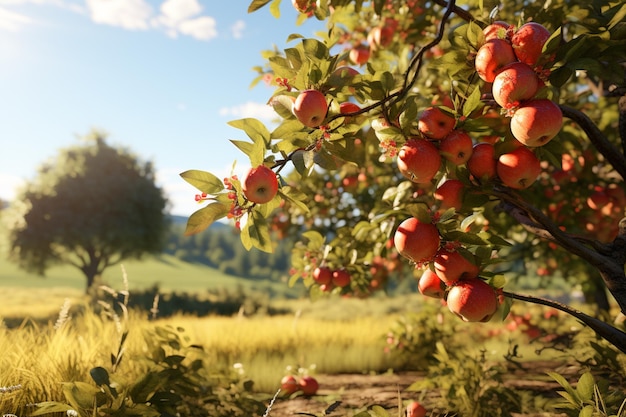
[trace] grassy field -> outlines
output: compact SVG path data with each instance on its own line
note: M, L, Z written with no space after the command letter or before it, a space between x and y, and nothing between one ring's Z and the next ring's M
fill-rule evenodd
M196 294L212 290L220 290L233 291L241 289L246 292L269 294L279 298L296 295L297 290L288 289L287 283L250 280L225 274L216 269L204 265L187 263L168 255L163 255L158 257L150 257L140 261L135 260L111 267L104 272L103 279L105 284L117 290L123 289L123 267L126 272L130 291L145 290L157 284L161 292L171 292ZM44 277L21 270L14 264L0 257L0 316L16 316L28 312L38 317L58 310L66 298L73 300L80 299L84 293L85 279L81 272L70 266L56 266L49 269Z
M268 287L275 291L280 293L285 291L285 285L281 283L256 282L224 274L218 270L204 265L187 263L167 254L156 257L148 257L144 260L130 260L123 263L129 278L130 289L145 289L157 283L162 290L169 291L191 292L219 288L234 289L240 286L252 290ZM46 273L45 278L26 272L4 259L0 258L0 289L9 287L54 288L62 287L80 290L84 290L85 284L85 279L81 272L70 266L56 266L49 269ZM117 288L122 282L122 271L120 266L116 265L106 270L103 276L105 283Z

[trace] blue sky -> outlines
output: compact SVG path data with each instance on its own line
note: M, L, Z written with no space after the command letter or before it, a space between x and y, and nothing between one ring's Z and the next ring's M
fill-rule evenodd
M244 117L257 117L269 125L272 110L265 104L273 91L262 83L250 90L249 85L255 76L251 67L262 64L261 51L275 47L285 48L287 36L293 32L311 36L323 26L315 19L296 27L296 13L288 0L282 0L280 20L273 18L267 7L253 14L247 14L248 0L227 2L212 0L0 0L0 199L12 200L19 185L35 176L37 168L63 148L80 144L78 137L95 128L108 132L108 143L129 148L143 160L151 160L157 169L159 185L164 188L172 204L172 214L188 215L200 207L193 201L195 189L180 178L179 173L188 169L203 169L221 176L228 174L234 160L239 161L237 172L241 176L248 162L245 156L230 143L228 139L246 139L245 134L227 125L227 121Z

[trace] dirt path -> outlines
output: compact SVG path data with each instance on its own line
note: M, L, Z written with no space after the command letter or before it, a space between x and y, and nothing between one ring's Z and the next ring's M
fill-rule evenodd
M378 405L388 410L390 416L399 416L398 409L399 402L418 399L418 393L407 391L408 387L416 381L425 377L425 373L413 372L406 373L371 375L350 374L340 375L315 375L321 387L317 395L310 398L297 393L290 398L277 398L268 415L270 417L289 417L305 415L353 416L356 410L363 410L374 405ZM523 378L512 378L507 384L521 390L528 390L544 395L553 396L559 387L555 382L547 382L531 379L528 375ZM555 370L554 364L534 364L533 373L542 373L541 369L550 370ZM544 416L559 417L561 414L545 414L519 414L520 417L535 417ZM428 396L422 400L425 406L435 403L438 398ZM331 411L327 409L333 404L337 406Z

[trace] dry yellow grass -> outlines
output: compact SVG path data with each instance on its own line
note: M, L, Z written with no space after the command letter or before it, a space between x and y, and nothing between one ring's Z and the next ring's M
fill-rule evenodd
M295 372L300 368L322 373L383 371L390 365L383 351L384 335L388 329L389 317L363 317L350 320L331 320L297 315L273 317L207 317L177 316L152 322L145 318L146 314L130 313L127 319L116 322L88 310L84 314L71 316L62 324L51 322L42 324L26 321L17 329L0 328L0 360L0 387L11 387L19 385L20 389L0 395L0 409L14 409L15 404L25 404L46 401L63 401L61 382L74 381L92 382L88 370L100 365L111 370L110 355L118 350L121 335L124 330L129 330L123 361L111 378L124 381L132 381L138 379L143 369L140 362L150 344L147 338L157 327L180 328L189 344L201 345L205 352L205 367L212 369L232 368L239 363L246 376L254 380L256 390L268 393L275 392L288 366Z

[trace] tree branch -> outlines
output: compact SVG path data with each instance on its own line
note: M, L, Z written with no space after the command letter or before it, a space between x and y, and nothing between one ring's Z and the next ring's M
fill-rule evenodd
M608 140L590 118L579 110L567 106L559 105L564 116L576 122L583 130L594 146L623 178L626 179L626 158L622 152L612 144Z
M533 219L524 211L519 207L513 204L509 201L501 201L498 207L512 217L529 232L540 238L554 242L559 243L555 237L551 233L547 231L545 227ZM597 240L588 238L584 236L563 232L563 235L569 238L591 247L600 253L608 256L613 254L612 244L603 244Z
M471 13L452 3L451 11L458 16L468 22L474 21L480 24L480 26L483 26L482 22L478 22ZM450 6L449 3L444 0L434 0L434 4L435 3L441 6Z
M548 306L564 312L576 318L593 330L596 334L609 342L622 352L626 354L626 333L608 324L601 320L584 313L571 307L553 300L527 295L523 295L515 293L504 291L503 295L510 298L532 303Z
M610 245L602 248L606 255L588 246L588 240L582 242L562 230L540 210L504 191L494 190L493 195L516 208L520 211L514 213L518 218L523 215L522 221L531 225L543 235L547 234L558 244L571 253L580 257L588 262L599 271L608 289L614 297L622 312L626 314L626 275L624 271L624 263L626 259L626 254L622 253L617 254L614 252L626 250L626 220L620 221L620 236Z
M608 89L607 97L619 97L618 102L619 121L618 128L622 146L622 151L626 156L626 86L619 87L612 84ZM626 76L625 79L626 82Z
M416 55L412 57L407 70L404 76L404 80L402 88L387 96L381 100L359 110L354 112L334 115L325 122L328 123L340 117L354 117L368 112L379 107L383 107L389 103L396 103L407 95L416 80L422 65L425 52L440 43L444 36L445 25L453 12L458 14L461 13L468 16L474 21L473 17L467 12L455 5L455 0L451 0L448 2L438 1L437 3L447 7L440 23L436 37L430 42L420 48Z

